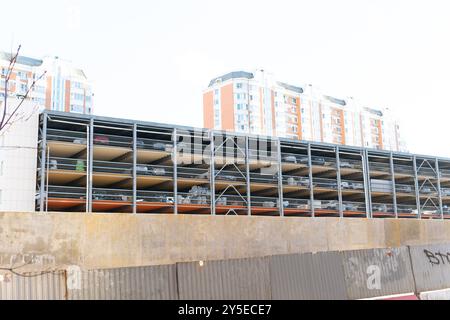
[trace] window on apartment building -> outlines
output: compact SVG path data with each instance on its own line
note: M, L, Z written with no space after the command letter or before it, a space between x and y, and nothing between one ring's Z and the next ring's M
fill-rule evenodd
M215 89L214 92L215 95L219 95L219 90L217 89Z
M219 104L219 100L217 99L215 99L214 102L215 105L218 105Z
M241 99L241 95L239 92L237 95L236 93L236 98L237 100Z
M292 98L292 103L295 104L297 103L297 99L296 98Z
M236 83L236 88L238 89L242 89L243 86L242 83Z
M26 80L27 79L27 75L26 72L18 71L17 73L17 77L23 80Z
M2 68L1 71L1 75L6 76L7 74L7 69L6 68Z
M71 108L71 112L79 113L83 113L83 108L84 110L83 106L77 105L71 105L70 110Z
M276 91L274 91L274 97L277 97L278 96L278 92Z
M82 94L76 93L72 93L71 95L72 99L77 100L84 100L84 95Z
M253 101L253 95L249 95L250 102L251 101Z
M20 90L23 92L27 92L28 88L27 84L20 84Z

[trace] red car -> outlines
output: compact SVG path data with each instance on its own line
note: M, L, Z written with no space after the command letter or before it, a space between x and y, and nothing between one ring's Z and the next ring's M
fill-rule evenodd
M109 138L107 136L101 135L94 135L94 144L102 144L106 145L109 144Z

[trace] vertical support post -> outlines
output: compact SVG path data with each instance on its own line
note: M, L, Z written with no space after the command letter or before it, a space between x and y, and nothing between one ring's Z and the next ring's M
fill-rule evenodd
M46 168L45 165L47 161L46 155L47 143L47 127L48 117L46 113L44 111L43 116L43 128L42 132L41 149L41 161L40 166L41 164L40 173L40 193L39 204L40 212L44 212L44 197L48 196L46 192L45 191L45 183L46 171L45 173Z
M138 124L134 123L133 128L133 214L137 214L137 168L136 170L137 162L137 125Z
M245 151L246 172L246 181L247 201L247 212L248 216L251 216L251 189L250 182L251 184L250 173L250 167L249 148L249 138L250 137L246 136Z
M338 206L340 218L342 218L344 217L343 212L342 193L342 185L341 176L340 157L339 146L336 146L336 167L337 173L336 171L337 178L338 198Z
M366 215L366 218L370 218L373 216L372 213L371 193L370 178L370 171L368 157L368 153L366 149L363 149L361 156L362 165L365 190Z
M93 171L93 154L94 148L93 144L94 138L93 140L94 132L94 119L90 118L89 131L89 139L87 140L89 153L89 157L87 161L88 165L87 164L88 170L88 179L87 183L88 191L88 199L87 197L88 205L88 212L92 214L92 199L93 191L92 193L93 183L92 173Z
M395 173L393 157L393 152L390 152L390 169L392 185L393 199L393 204L394 208L395 218L398 218L397 198L396 195L396 186Z
M414 177L415 186L416 202L418 215L418 219L421 219L422 217L420 198L419 185L418 180L417 159L417 158L414 154L413 159Z
M309 179L310 199L310 205L311 215L314 219L315 216L314 199L314 188L313 179L312 162L312 158L311 143L308 143L307 151L308 155L308 159Z
M89 213L89 190L90 190L88 182L89 180L89 168L91 164L89 163L90 155L91 151L89 146L90 136L90 126L86 125L86 173L86 195L85 199L86 199L85 209L85 213Z
M213 131L210 131L210 139L211 141L210 146L211 150L210 163L210 190L211 194L210 198L211 202L211 215L216 215L215 205L216 200L215 193L215 143L214 138L215 136Z
M173 147L172 152L173 152L172 156L173 168L173 184L174 204L174 214L178 216L178 183L177 179L178 173L177 174L178 164L178 157L177 130L178 129L174 128L172 140L173 142Z
M438 190L439 202L440 211L441 219L444 219L443 206L442 198L441 181L441 175L439 167L439 160L437 157L435 160L435 167L437 178L437 186Z
M279 212L281 217L284 217L284 209L283 190L283 179L282 172L281 151L281 143L280 139L277 139L277 155L278 175L278 184Z

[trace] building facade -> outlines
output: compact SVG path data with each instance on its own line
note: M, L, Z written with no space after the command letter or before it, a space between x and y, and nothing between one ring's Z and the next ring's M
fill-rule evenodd
M232 72L212 80L203 95L204 127L237 132L282 137L298 140L313 141L396 151L407 151L399 132L399 126L388 109L379 110L363 106L351 97L342 99L326 95L312 85L295 86L276 80L273 75L262 70L250 73L242 71Z
M0 212L30 212L34 211L34 205L33 201L36 191L36 169L37 153L38 125L39 113L36 112L34 104L30 101L25 101L21 107L21 112L26 115L25 119L19 121L15 121L4 131L0 132Z
M39 81L29 95L30 100L42 109L87 114L92 114L93 95L91 85L82 69L80 69L74 66L71 62L63 60L57 57L46 57L41 59L19 56L13 71L9 85L8 92L11 97L19 97L25 94L35 79L36 79L46 70L46 75ZM2 99L5 82L3 77L6 73L11 59L11 53L0 52L0 73L2 77L0 80L0 100Z

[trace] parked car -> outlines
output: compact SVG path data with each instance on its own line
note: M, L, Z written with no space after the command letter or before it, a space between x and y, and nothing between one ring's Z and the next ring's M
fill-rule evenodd
M166 145L164 143L156 142L154 144L153 142L152 148L156 150L166 151L165 150Z
M219 174L217 177L217 179L222 180L232 181L236 181L237 179L237 177L232 175L223 175Z
M313 165L321 165L321 166L325 165L326 161L325 162L325 158L321 157L313 157L312 160Z
M150 170L150 174L151 174L155 176L164 176L166 174L166 170L163 168L151 168Z
M309 186L310 182L309 178L301 177L299 177L298 184L298 185L303 186Z
M325 209L332 210L337 210L338 208L338 202L336 201L331 201L327 203L326 203L324 207Z
M346 211L358 211L359 206L357 205L359 204L349 203L343 203L343 210Z
M295 156L291 155L286 155L282 157L282 161L284 162L297 163L297 160Z
M356 190L357 189L364 189L364 185L361 183L357 182L354 182L350 183L350 186L351 188Z
M274 208L275 206L275 202L271 201L267 201L263 202L263 207L268 208Z
M94 135L94 144L99 144L108 145L109 143L110 142L108 137L104 135Z
M411 193L412 191L412 187L407 185L398 185L400 186L396 186L396 191L400 193Z
M427 187L422 187L424 188L420 189L420 193L427 194L428 194L432 193L432 189L431 188L426 186Z
M51 159L50 162L49 169L52 170L57 170L58 168L58 161L55 159Z
M84 144L82 145L86 144L86 139L84 138L76 138L78 139L74 139L73 142L75 144Z
M350 189L352 184L348 182L344 181L342 182L341 183L341 188L346 189Z
M145 144L146 145L143 139L138 139L137 138L136 143L137 148L145 148Z
M373 204L372 207L372 211L381 212L388 212L388 206L385 204Z
M309 160L309 158L307 156L305 157L306 156L299 158L298 162L302 163L303 164L308 164Z
M340 167L343 168L352 168L355 166L349 162L345 161L341 161L340 163Z
M75 170L81 172L85 172L85 164L83 160L77 160Z
M147 174L148 172L149 171L147 166L141 165L137 165L136 168L136 173L139 174Z

